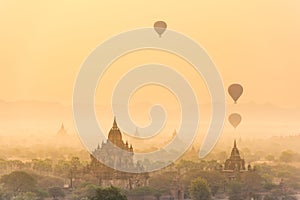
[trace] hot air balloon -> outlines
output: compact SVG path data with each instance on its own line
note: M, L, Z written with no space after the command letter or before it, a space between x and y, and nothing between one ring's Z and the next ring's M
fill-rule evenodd
M243 92L243 87L239 84L233 84L229 86L228 91L233 100L234 100L234 101L236 105L237 101L242 94Z
M239 125L242 119L241 115L237 113L234 113L230 115L228 119L231 125L235 128Z
M161 36L165 31L167 27L167 26L166 22L162 21L158 21L154 23L154 28L157 33L158 33L159 37L161 37Z

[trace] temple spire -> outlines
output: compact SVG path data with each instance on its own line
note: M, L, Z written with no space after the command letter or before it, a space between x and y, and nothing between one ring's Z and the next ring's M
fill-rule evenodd
M118 126L116 121L116 117L114 117L114 120L112 129L114 130L118 130Z
M237 148L236 141L235 139L234 142L234 148Z
M64 125L62 122L60 129L58 130L57 135L62 136L68 135L67 134L67 132L65 128L64 129Z

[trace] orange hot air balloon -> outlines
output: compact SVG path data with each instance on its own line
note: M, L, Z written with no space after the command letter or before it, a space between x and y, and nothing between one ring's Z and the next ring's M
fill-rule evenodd
M158 33L159 37L161 37L161 36L165 31L167 27L167 26L166 22L162 21L158 21L154 23L154 28L157 33Z
M237 113L234 113L230 115L228 119L231 125L235 128L239 125L242 119L241 115Z
M243 92L243 87L239 84L233 84L229 86L228 91L233 100L234 100L234 101L236 105L237 101L242 94Z

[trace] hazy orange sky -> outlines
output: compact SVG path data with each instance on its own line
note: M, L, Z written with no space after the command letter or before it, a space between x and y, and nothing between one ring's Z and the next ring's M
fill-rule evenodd
M291 107L300 106L300 93L298 89L300 82L299 76L300 72L300 0L282 0L226 1L222 0L214 1L169 1L140 1L136 0L126 1L57 1L0 1L0 22L1 26L0 37L0 77L0 98L8 101L21 100L31 100L54 101L69 105L72 101L72 92L74 83L81 64L91 51L99 44L111 36L127 30L152 26L155 21L162 20L167 22L169 28L183 33L193 38L205 48L218 67L226 86L233 82L242 83L246 90L240 101L241 103L252 101L259 103L269 102L277 105ZM171 64L175 61L167 56L163 59ZM192 82L197 86L197 80L190 77ZM111 74L117 79L116 72ZM162 59L159 55L153 58Z

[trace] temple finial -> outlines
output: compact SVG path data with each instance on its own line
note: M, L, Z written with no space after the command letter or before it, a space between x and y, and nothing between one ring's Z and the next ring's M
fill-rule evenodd
M116 117L114 116L113 128L117 128L117 126Z
M234 148L237 148L236 141L235 139L234 142Z

